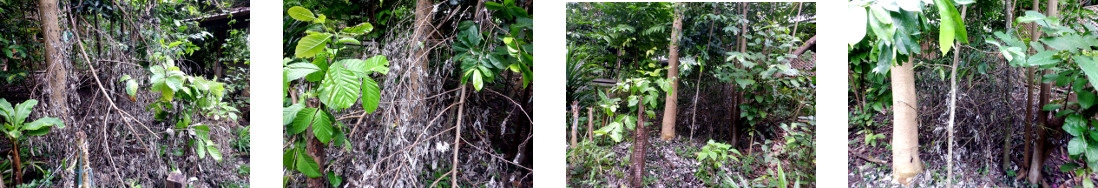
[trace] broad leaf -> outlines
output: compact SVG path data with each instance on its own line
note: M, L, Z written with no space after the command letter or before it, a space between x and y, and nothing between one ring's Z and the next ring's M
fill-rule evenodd
M1098 62L1093 57L1083 56L1074 56L1073 59L1076 63L1083 71L1086 75L1089 83L1093 84L1098 83Z
M52 117L45 117L26 124L24 124L23 129L26 130L38 130L46 127L55 126L59 128L64 128L65 126L63 122L60 119Z
M1086 142L1082 140L1082 137L1075 137L1070 140L1068 144L1068 148L1069 154L1074 156L1083 153L1087 148Z
M345 68L343 64L338 62L329 67L326 77L321 83L319 97L320 101L326 105L331 109L338 110L346 109L355 103L360 96L360 83L355 73L352 71Z
M15 116L8 122L12 124L19 125L23 124L32 111L33 107L37 105L38 101L34 99L30 99L21 103L16 105L15 110Z
M313 158L309 156L305 153L304 148L299 146L299 148L295 149L297 158L295 166L296 166L298 171L302 172L304 174L308 177L313 178L321 177L323 175L320 171L319 165Z
M299 79L314 72L320 71L319 67L311 63L300 62L302 63L296 63L288 65L283 69L286 75L286 80L291 81Z
M313 33L299 40L295 50L295 56L299 58L309 58L314 56L325 48L328 41L332 36L332 34L326 33Z
M297 103L290 106L283 108L283 125L287 125L293 122L293 121L299 112L305 108L304 103Z
M317 18L314 15L311 11L300 6L294 6L287 10L287 14L288 14L293 18L300 21L308 22L312 21Z
M1074 137L1079 137L1084 135L1084 133L1087 133L1087 125L1085 120L1082 116L1078 115L1071 115L1066 118L1063 128L1065 131Z
M377 83L372 79L367 77L363 78L362 87L362 101L363 109L367 112L365 113L370 113L374 112L377 108L380 102L380 89Z

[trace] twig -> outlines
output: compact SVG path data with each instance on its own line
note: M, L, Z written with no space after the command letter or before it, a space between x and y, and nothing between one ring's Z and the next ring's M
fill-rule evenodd
M107 131L106 127L108 127L106 119L105 119L101 122L103 122L103 127L102 131L103 137L103 144L108 155L107 156L108 160L112 166L112 170L116 176L119 182L119 184L125 184L121 178L122 176L118 173L117 166L114 161L113 159L113 155L109 148L111 148L106 138L108 138ZM112 109L108 109L107 113L109 117L109 115Z
M438 178L432 183L430 187L436 187L437 183L443 178L452 173L454 171L448 171ZM456 182L455 180L454 182Z
M871 162L881 164L888 164L888 161L883 160L872 157L861 153L856 153L852 152L850 153L869 162Z
M525 111L521 104L515 101L509 97L499 93L489 88L484 88L485 90L501 96L502 97L508 100L514 104L525 114L527 119L531 122L531 125L533 125L533 123L532 119L529 114Z
M504 158L500 157L474 145L470 144L470 146L478 150L486 153L490 156L494 158L502 160L506 162L522 168L530 171L533 172L533 169L532 169L508 160ZM466 141L464 142L469 142L467 141Z
M456 188L458 183L457 182L458 158L460 146L461 131L461 127L463 116L463 108L466 96L466 85L461 85L461 96L459 99L458 108L457 121L455 133L454 147L452 163L452 178L454 182L452 185L452 188Z

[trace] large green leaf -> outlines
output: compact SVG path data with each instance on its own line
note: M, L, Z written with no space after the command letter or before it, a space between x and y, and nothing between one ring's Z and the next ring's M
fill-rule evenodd
M329 67L326 77L321 83L319 97L320 101L326 105L331 109L338 110L346 109L355 103L360 96L360 83L358 78L354 72L345 68L342 63L338 62Z
M941 17L939 37L939 43L942 54L946 54L952 48L955 38L962 43L967 43L967 33L964 27L963 20L950 0L934 0Z
M314 117L314 122L312 126L313 133L318 140L325 144L332 140L334 133L332 123L332 118L327 113L322 110L318 110L318 114L322 116L318 118Z
M283 108L283 125L287 125L293 122L298 113L305 108L304 103L297 103L290 106L286 107Z
M1054 56L1058 52L1049 50L1050 51L1042 51L1029 57L1026 61L1026 65L1029 66L1040 66L1059 63L1058 62L1061 60L1057 58L1053 58L1053 54Z
M1098 83L1098 62L1093 57L1085 56L1074 56L1073 59L1076 62L1086 75L1088 79L1088 82L1094 84Z
M362 103L363 109L367 112L365 113L370 113L374 112L377 108L380 102L380 89L378 84L372 79L368 77L363 78L362 87Z
M386 57L382 55L378 55L370 58L366 60L354 59L348 59L340 60L340 63L344 65L348 70L354 71L359 73L363 73L363 76L367 76L371 73L376 72L383 74L387 74L389 70L388 66L389 62Z
M23 129L26 130L38 130L44 128L50 127L51 126L55 126L59 128L64 128L65 126L63 122L60 119L52 117L45 117L26 124L24 124Z
M295 149L297 158L295 166L296 166L298 171L302 172L304 174L308 177L313 178L321 177L323 175L320 171L319 164L311 157L306 154L303 146L299 146L298 149Z
M222 156L220 151L219 150L216 146L216 144L209 144L205 146L206 150L210 155L212 158L219 162L222 160Z
M299 40L295 50L296 57L301 58L309 58L314 56L318 53L324 50L329 40L333 35L329 33L313 33Z
M331 117L323 110L315 108L306 108L299 111L291 125L290 130L288 130L290 134L298 134L310 127L318 124L322 124L330 127L332 122L331 121Z
M1085 120L1082 116L1075 114L1076 115L1071 115L1066 118L1063 128L1066 132L1075 137L1079 137L1084 135L1084 133L1087 133L1087 125Z
M1082 137L1074 137L1069 141L1068 146L1068 150L1070 155L1078 155L1082 153L1087 149L1087 145L1085 141L1083 141Z
M17 125L22 125L29 116L32 111L33 107L37 105L38 101L34 99L30 99L22 103L16 105L15 110L14 117L8 122Z
M314 72L320 71L320 68L312 63L300 62L301 63L296 63L288 65L284 68L286 79L288 81L296 80L306 76Z
M312 21L317 18L314 15L311 11L300 6L294 6L287 10L287 14L288 14L293 18L297 20L302 21L308 22Z
M1087 109L1091 107L1095 104L1096 100L1098 97L1095 93L1079 89L1080 90L1076 90L1078 94L1078 100L1081 108L1083 109Z
M0 98L0 116L4 117L4 120L11 121L11 118L15 116L15 111L12 105L6 99L2 98Z

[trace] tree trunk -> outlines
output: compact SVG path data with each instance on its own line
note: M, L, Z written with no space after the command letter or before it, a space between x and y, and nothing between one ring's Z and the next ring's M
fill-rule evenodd
M796 20L796 19L801 13L801 8L802 4L803 3L799 2L797 4L797 14L793 16L794 18L794 27L792 31L792 37L797 38L796 33L797 35L797 29L799 25L799 20ZM793 51L793 49L790 49L790 51L786 53L792 53Z
M403 97L408 100L417 100L427 97L423 94L427 93L422 86L427 84L428 79L423 75L427 75L428 57L430 48L424 47L411 49L411 61L407 61L405 67L401 69L406 72L408 76L407 81L408 89ZM417 0L414 14L415 18L414 27L415 28L411 40L420 43L424 46L430 46L431 31L434 27L431 22L433 15L433 4L431 0ZM425 105L416 105L399 105L398 106L410 108L402 111L401 113L406 113L411 117L418 117L424 115ZM404 62L402 61L393 61L396 62Z
M891 84L893 91L893 100L894 122L892 146L894 178L904 185L910 185L914 177L922 171L922 165L919 157L918 128L918 107L914 80L913 61L911 57L901 66L897 66L893 65L891 69Z
M68 95L67 88L68 85L67 80L68 71L64 62L64 57L61 51L60 32L58 17L58 4L57 0L39 0L39 8L40 18L43 26L45 39L45 51L44 56L46 61L48 82L50 103L49 108L54 110L62 121L69 120L69 108L67 104ZM17 177L16 181L21 182L21 178Z
M310 127L307 131L306 142L306 148L307 154L311 156L318 165L322 172L326 165L326 145L318 140ZM321 188L329 186L324 175L316 178L306 178L306 185L311 188Z
M734 148L737 144L739 134L738 130L740 121L740 111L739 106L741 103L743 97L743 93L741 91L737 91L735 82L731 82L729 86L732 92L732 105L730 110L731 126L730 132L731 136L730 143ZM747 31L747 23L741 24L737 45L739 45L739 52L744 53L746 52L746 40L744 36ZM745 19L747 19L747 15L746 11L749 5L745 2L741 2L741 15L743 15ZM739 64L734 65L738 68L744 68Z
M643 187L643 182L645 163L645 157L647 142L647 129L645 125L645 111L644 102L639 102L637 116L638 117L635 134L633 154L631 159L632 165L632 182L631 180L632 187Z
M1012 140L1013 120L1014 116L1007 116L1011 119L1004 123L1007 129L1001 129L1002 133L1003 141L1001 166L1002 174L1007 174L1007 171L1010 170L1009 165L1011 158L1010 153L1012 144ZM1012 29L1013 12L1014 0L1003 1L1005 2L1006 22L1005 27L1008 30ZM1002 92L1004 105L1010 106L1012 100L1009 94L1013 92L1013 87L1008 87L1007 92ZM1006 81L1005 84L1011 84L1014 77L1013 72L1008 70L1004 77ZM1004 61L1003 63L1004 67L1010 63Z
M1033 156L1029 173L1029 181L1035 184L1040 182L1041 178L1041 167L1050 152L1045 152L1046 148L1048 145L1046 128L1049 124L1049 116L1050 112L1042 109L1038 115L1038 124L1040 127L1036 128L1037 135L1037 139L1034 144ZM1038 102L1041 104L1037 106L1043 108L1043 106L1049 103L1049 97L1052 84L1050 80L1043 80L1041 87L1041 91ZM1049 17L1059 17L1058 4L1058 0L1049 0L1047 5L1048 9L1047 13ZM1051 74L1051 70L1044 70L1042 75Z
M1032 161L1033 145L1035 141L1033 138L1035 125L1032 124L1035 107L1033 106L1034 102L1033 98L1036 93L1036 74L1036 68L1030 67L1027 71L1027 85L1028 91L1027 95L1026 124L1025 146L1024 157L1026 163ZM1039 25L1035 23L1029 23L1031 38L1039 38ZM1032 5L1033 11L1039 11L1039 4L1040 0L1034 0ZM1032 49L1028 52L1032 54L1036 52ZM1021 166L1025 166L1029 167L1029 165L1019 164Z
M593 123L594 121L593 110L592 106L587 108L588 112L588 125L587 127L588 129L586 137L589 139L587 140L593 140Z
M956 100L957 90L956 83L957 65L959 60L960 48L961 42L955 42L954 54L953 58L951 74L951 84L949 108L950 112L947 130L948 136L947 149L948 147L946 162L947 160L947 187L952 187L953 179L953 167L952 163L954 136L953 137L956 113ZM963 6L961 14L961 22L963 22L967 10L967 6Z
M577 135L579 123L579 116L578 101L573 101L572 105L571 106L573 118L573 122L571 126L571 127L570 136L571 134L570 143L570 147L574 148L577 144Z
M669 54L668 77L671 87L671 91L668 91L667 98L665 102L665 107L663 115L661 131L661 139L667 141L672 139L676 136L675 129L677 111L678 87L679 75L678 77L679 69L678 38L680 37L682 28L682 13L676 10L671 38L671 43L669 47Z

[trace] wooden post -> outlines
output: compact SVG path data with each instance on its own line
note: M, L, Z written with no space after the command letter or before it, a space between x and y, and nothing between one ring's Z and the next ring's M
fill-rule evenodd
M573 101L571 108L573 116L573 122L571 126L571 130L570 147L574 148L577 144L577 132L579 124L579 118L578 101Z

